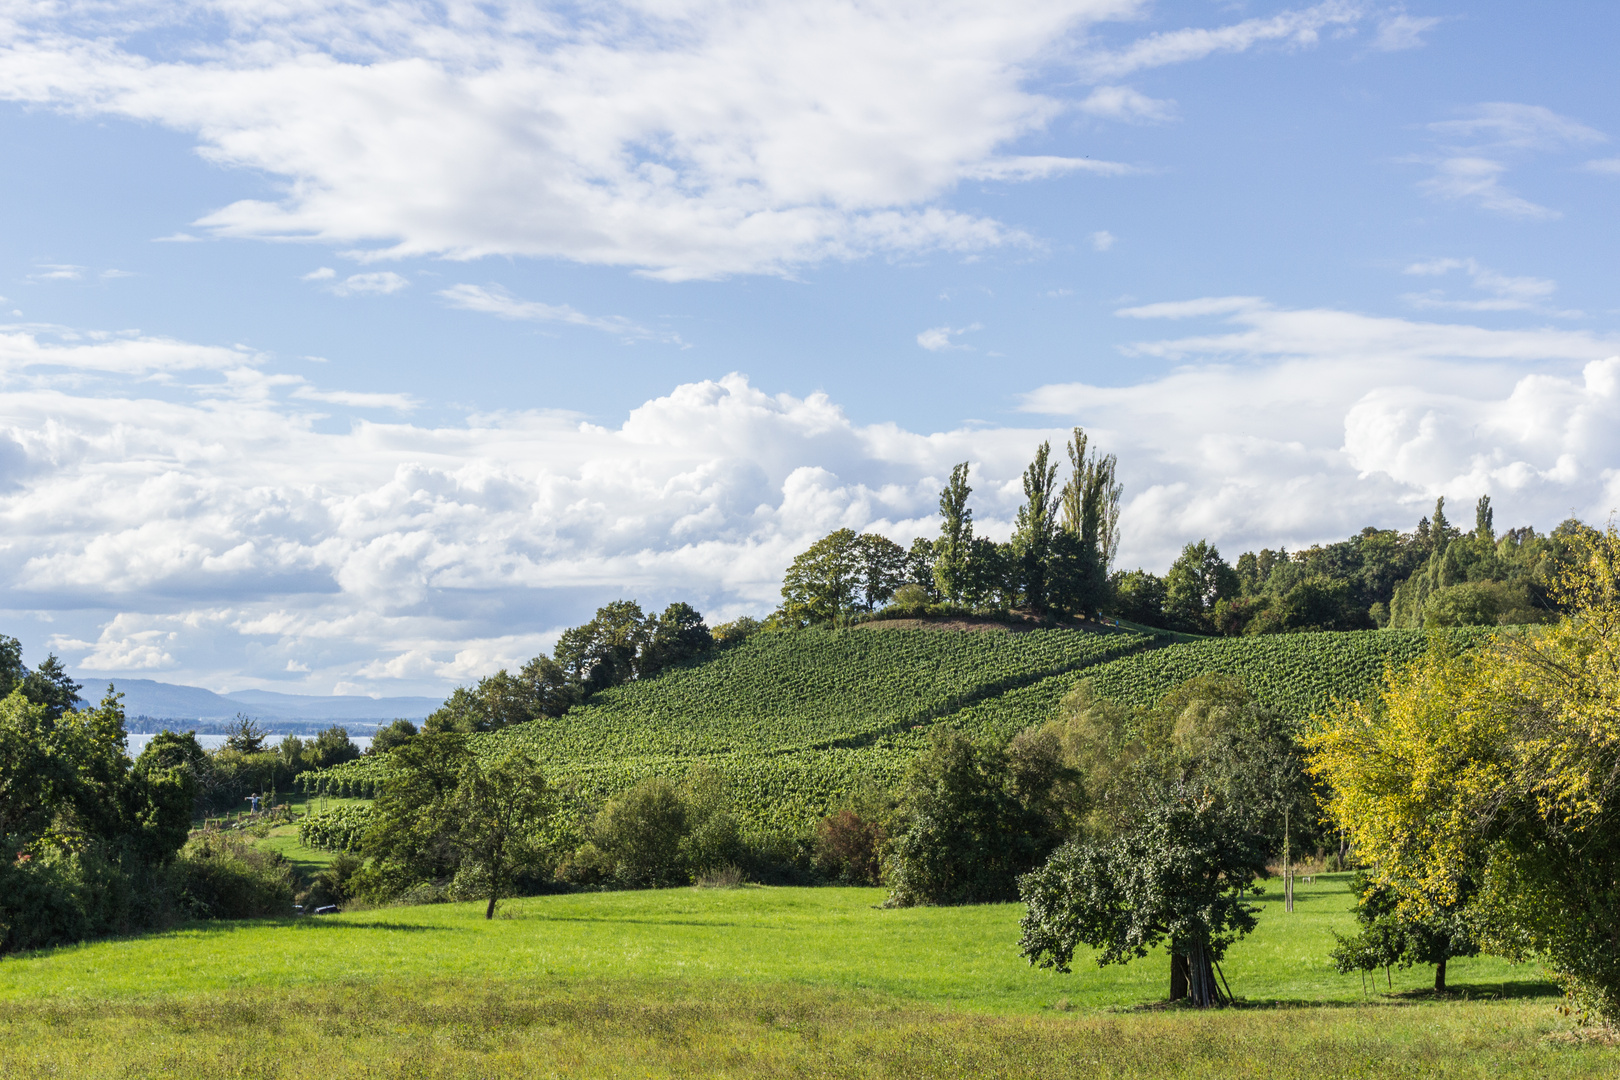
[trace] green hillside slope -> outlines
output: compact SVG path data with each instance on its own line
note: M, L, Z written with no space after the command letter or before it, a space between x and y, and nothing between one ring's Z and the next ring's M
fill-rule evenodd
M1336 699L1360 698L1375 689L1387 664L1403 664L1423 652L1427 638L1418 631L1370 631L1167 642L1136 634L1100 634L1074 630L953 632L919 629L863 629L762 634L687 667L605 692L562 718L536 721L475 738L475 745L491 754L518 743L542 760L553 779L588 798L603 798L654 774L678 779L700 764L726 777L746 827L761 833L798 835L862 780L896 782L938 723L1001 738L1053 717L1064 694L1088 677L1104 695L1132 704L1150 704L1172 686L1204 671L1237 675L1261 701L1301 722ZM386 760L362 759L322 776L329 790L366 795L386 776ZM1489 635L1483 630L1451 632L1460 645L1471 646Z
M942 719L970 731L1008 737L1031 725L1052 719L1063 697L1082 680L1091 680L1098 694L1133 706L1150 706L1175 685L1200 674L1217 673L1239 677L1257 700L1284 713L1300 725L1329 708L1334 700L1358 700L1377 690L1387 666L1403 666L1428 648L1428 633L1417 630L1376 630L1206 639L1171 644L1048 678L976 704ZM1483 628L1460 628L1441 632L1461 648L1473 648L1497 631Z

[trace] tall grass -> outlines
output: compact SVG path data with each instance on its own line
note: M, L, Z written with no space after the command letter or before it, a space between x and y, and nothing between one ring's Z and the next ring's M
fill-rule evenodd
M390 981L276 993L242 990L221 995L13 1004L0 1007L0 1077L251 1077L255 1078L534 1077L920 1077L1275 1078L1535 1077L1569 1078L1614 1075L1614 1050L1549 1042L1550 1009L1516 1002L1432 1006L1368 1005L1191 1013L985 1015L907 1004L877 995L729 982L691 986L668 981L541 979L507 982L446 980Z

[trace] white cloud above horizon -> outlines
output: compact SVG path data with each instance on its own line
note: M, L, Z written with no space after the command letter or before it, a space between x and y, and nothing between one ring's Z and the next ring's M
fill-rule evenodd
M241 3L42 5L11 8L0 63L0 98L87 116L118 116L191 134L207 161L276 177L279 197L240 199L191 223L209 235L345 245L351 258L533 256L632 268L669 281L792 272L798 265L877 254L964 253L1033 242L1024 231L941 203L964 180L1019 183L1075 173L1122 177L1140 168L1086 157L1018 154L1017 145L1070 111L1105 122L1165 123L1177 107L1117 81L1131 73L1269 45L1300 50L1372 18L1365 5L1333 2L1224 26L1158 32L1114 52L1092 46L1092 29L1141 17L1146 0L1015 0L990 8L965 0L881 5L701 2L677 5L609 3L584 16L518 6L430 6L359 2L285 5L252 0ZM403 277L356 275L329 286L341 295L403 289ZM1080 87L1031 90L1031 75L1048 68L1083 73Z
M1249 296L1138 305L1118 313L1146 327L1168 319L1216 320L1207 333L1137 340L1127 355L1172 365L1122 385L1050 384L1022 396L1028 422L919 432L891 422L857 423L828 396L772 394L739 374L681 384L606 425L565 411L515 410L430 426L351 415L346 431L314 424L308 402L408 410L408 395L349 395L276 371L266 356L160 339L6 328L0 341L0 523L7 539L4 590L12 608L99 612L91 626L58 633L51 643L78 671L218 684L224 677L313 690L434 691L522 660L549 645L578 610L626 595L652 605L688 598L713 618L769 611L790 557L831 528L877 529L903 542L934 531L938 487L956 461L972 460L976 519L987 534L1005 538L1021 495L1018 476L1040 439L1061 440L1076 422L1119 459L1126 488L1123 561L1162 570L1183 542L1207 536L1227 552L1342 538L1368 523L1409 527L1438 494L1465 501L1489 491L1504 523L1552 526L1572 508L1599 520L1620 501L1620 342L1570 330L1515 331L1274 306ZM189 372L187 384L150 382Z

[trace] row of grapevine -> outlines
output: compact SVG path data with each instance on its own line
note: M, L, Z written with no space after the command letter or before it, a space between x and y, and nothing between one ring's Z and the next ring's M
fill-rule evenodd
M371 807L362 805L344 805L313 811L299 821L299 841L306 846L334 851L360 852L363 836L371 821Z
M1023 634L887 630L762 635L712 661L602 694L593 704L555 720L533 722L473 738L474 752L496 754L518 743L542 761L552 782L571 794L569 814L655 775L677 780L701 765L725 778L745 829L765 834L800 834L864 779L895 783L940 722L1002 739L1055 716L1060 700L1082 679L1091 679L1103 695L1134 705L1150 705L1178 682L1209 671L1235 675L1261 700L1302 723L1338 699L1357 698L1375 690L1388 664L1401 664L1421 653L1429 639L1420 631L1302 634L1161 644L1139 635L1044 631ZM387 758L367 758L302 778L312 790L369 797L386 781ZM1486 630L1447 631L1458 645L1469 648L1490 636Z

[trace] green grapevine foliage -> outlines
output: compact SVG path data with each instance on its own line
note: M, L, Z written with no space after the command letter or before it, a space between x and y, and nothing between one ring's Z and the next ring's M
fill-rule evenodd
M768 835L799 835L850 790L867 780L897 782L938 722L1004 738L1055 716L1060 699L1081 679L1090 678L1102 694L1130 704L1150 704L1179 681L1209 671L1237 675L1259 699L1302 723L1337 698L1359 698L1377 685L1387 664L1403 664L1426 648L1422 631L1379 631L1210 639L1170 644L1141 635L1049 630L1019 634L898 629L762 633L703 661L605 692L566 715L473 737L475 751L492 754L519 743L545 763L549 779L571 793L565 818L652 775L679 781L693 767L704 765L726 778L745 831ZM387 758L368 757L304 778L307 790L369 798L387 778ZM320 835L328 847L351 843L336 820ZM1449 631L1465 647L1484 639L1484 630Z

